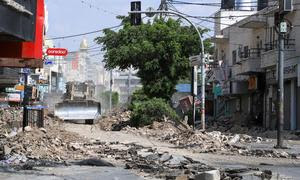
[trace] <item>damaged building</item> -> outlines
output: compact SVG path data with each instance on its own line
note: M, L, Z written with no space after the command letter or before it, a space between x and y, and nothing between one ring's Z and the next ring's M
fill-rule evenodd
M216 104L220 106L216 108L217 114L221 114L233 118L237 123L247 126L256 125L272 130L276 129L277 83L278 42L276 17L275 19L275 13L279 12L278 1L274 1L258 0L257 9L246 7L239 7L237 3L229 6L223 6L214 16L223 16L226 14L228 18L216 18L215 25L215 35L213 39L215 46L215 59L220 65L214 69L214 78L210 81L215 83L215 88L218 87L222 90L218 95ZM300 108L300 80L299 57L300 53L299 48L300 36L299 32L300 18L300 13L297 11L290 11L285 17L290 24L288 33L284 38L284 49L285 57L284 62L284 79L285 83L284 102L285 107L284 112L285 120L284 118L284 130L300 130L300 112L296 110ZM293 8L297 9L299 5L294 1Z

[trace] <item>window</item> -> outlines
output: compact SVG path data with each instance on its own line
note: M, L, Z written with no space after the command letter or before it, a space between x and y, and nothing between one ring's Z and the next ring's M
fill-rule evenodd
M232 52L232 63L233 65L236 64L237 56L237 51L235 50L233 51Z
M239 58L242 58L242 47L240 45L238 49L238 54Z
M2 67L0 67L0 75L3 75L4 73L4 68Z
M248 46L244 46L244 58L248 58L249 56L249 50Z

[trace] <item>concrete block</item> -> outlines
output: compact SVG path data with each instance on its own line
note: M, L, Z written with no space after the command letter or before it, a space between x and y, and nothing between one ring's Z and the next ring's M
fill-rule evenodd
M195 176L195 180L220 180L221 178L220 171L218 170L213 170L211 171L207 171L199 174Z

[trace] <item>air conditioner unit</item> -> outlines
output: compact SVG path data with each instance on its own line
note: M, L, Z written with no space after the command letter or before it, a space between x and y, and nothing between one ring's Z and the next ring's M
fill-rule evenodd
M268 0L258 0L257 9L259 11L267 7L268 7Z
M281 3L280 6L280 13L287 13L293 11L293 0L281 0L280 3Z
M221 3L221 9L234 9L235 7L235 0L222 0Z

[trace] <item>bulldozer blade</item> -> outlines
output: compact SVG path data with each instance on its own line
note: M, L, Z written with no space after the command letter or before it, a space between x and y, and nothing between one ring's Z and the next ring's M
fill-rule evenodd
M98 118L101 114L101 107L100 103L92 101L66 101L57 104L56 103L54 115L63 120L94 120Z

